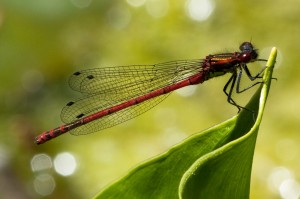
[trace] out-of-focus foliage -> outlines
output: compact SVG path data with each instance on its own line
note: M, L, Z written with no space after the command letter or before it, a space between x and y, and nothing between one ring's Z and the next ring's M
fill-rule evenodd
M179 59L203 58L210 53L238 50L239 43L250 39L260 50L261 58L267 58L269 47L276 46L279 52L274 75L279 80L274 82L257 142L252 175L251 198L287 198L285 194L299 194L299 138L300 86L298 61L300 24L300 2L294 1L275 2L271 1L224 1L192 0L187 1L153 0L102 1L82 0L61 1L57 0L25 1L1 0L0 5L0 117L0 190L2 198L39 198L44 195L53 198L90 198L103 186L125 173L136 164L163 151L193 133L209 127L226 119L236 113L236 109L227 104L222 89L228 77L219 78L197 86L193 94L187 97L176 92L157 107L142 116L123 124L104 131L86 136L78 136L64 135L42 146L34 146L33 139L36 135L61 124L59 114L62 107L69 101L79 96L68 88L67 81L68 76L77 70L95 67L135 64L148 64ZM235 97L243 104L251 97L251 91ZM260 64L250 64L254 70L259 69Z

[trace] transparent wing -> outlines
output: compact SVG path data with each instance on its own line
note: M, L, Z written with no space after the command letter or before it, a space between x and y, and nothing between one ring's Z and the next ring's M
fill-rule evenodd
M77 72L72 75L69 80L69 84L71 88L84 94L94 94L98 93L103 95L127 93L125 94L132 96L137 96L165 86L184 79L201 71L202 64L203 60L195 59L197 60L181 60L168 62L152 65L136 65L113 67L89 69Z
M74 129L70 131L71 134L76 135L82 135L91 133L112 127L126 121L138 116L152 108L165 99L169 94L165 94L167 95L162 95L143 102L138 104L121 110L112 114L110 114L99 119L93 121L81 126Z
M63 109L61 115L62 122L71 123L81 118L122 103L160 88L171 85L182 80L186 79L195 74L201 72L203 60L178 60L180 61L175 61L152 65L135 65L115 67L90 69L74 73L70 78L69 83L71 88L84 94L82 98L74 102L69 102ZM168 96L169 95L162 95L106 116L84 125L75 129L70 133L77 134L85 134L110 127L133 118L150 109Z

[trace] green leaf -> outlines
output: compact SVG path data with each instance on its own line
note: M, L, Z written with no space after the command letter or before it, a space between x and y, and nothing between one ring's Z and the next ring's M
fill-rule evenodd
M170 149L165 153L156 157L151 160L140 165L135 168L125 176L101 191L95 198L99 199L120 198L125 199L144 198L185 198L189 199L196 198L214 199L225 198L249 198L250 181L252 164L253 157L256 139L271 82L273 68L276 57L276 48L273 48L263 77L263 83L250 101L246 107L258 113L255 121L253 115L250 111L243 110L236 116L222 123L204 131L193 135Z

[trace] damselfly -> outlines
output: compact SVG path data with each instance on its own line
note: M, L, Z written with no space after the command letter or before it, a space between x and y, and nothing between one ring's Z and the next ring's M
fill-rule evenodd
M245 42L240 45L240 52L224 53L209 55L204 59L184 60L180 60L150 65L135 65L89 69L77 72L70 77L69 82L71 88L82 93L84 97L76 101L69 102L63 109L61 115L61 119L65 124L57 128L44 132L35 138L36 144L41 144L47 141L67 132L76 135L86 134L105 129L119 124L135 117L147 111L162 101L173 91L183 87L202 83L209 79L229 73L232 74L223 89L229 103L240 109L244 108L236 103L232 98L232 93L235 86L237 94L261 82L257 82L244 89L240 89L240 81L244 71L251 81L259 78L264 69L260 71L257 75L252 76L246 64L257 61L267 61L263 59L258 59L258 52L250 42Z

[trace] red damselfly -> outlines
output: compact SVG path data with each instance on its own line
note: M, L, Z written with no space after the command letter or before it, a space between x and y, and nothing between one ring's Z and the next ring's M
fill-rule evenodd
M191 85L199 84L214 77L221 76L227 73L232 74L228 81L224 86L223 90L227 97L227 101L239 109L244 108L236 103L232 98L232 92L236 86L236 93L240 93L259 83L257 82L244 89L240 89L240 80L244 71L251 81L259 78L264 69L256 75L252 76L246 64L255 61L267 61L263 59L258 59L258 52L250 42L245 42L240 45L240 51L238 52L209 55L204 59L184 60L180 60L150 65L135 65L89 69L77 72L70 77L69 82L71 88L82 93L84 97L76 101L69 102L63 109L61 115L61 119L65 124L57 128L44 132L35 138L36 144L41 144L47 141L67 132L76 135L86 134L108 128L133 118L147 111L159 103L167 97L170 92L183 87Z

